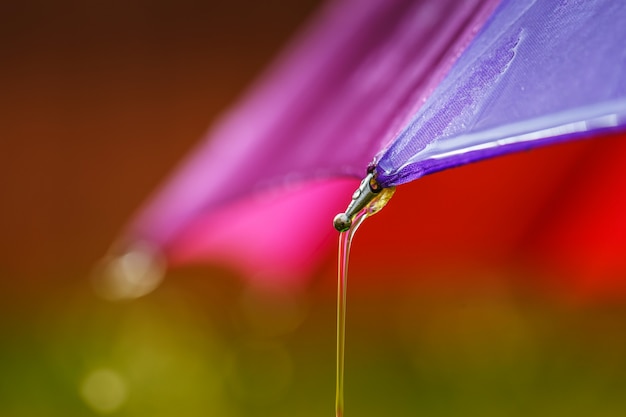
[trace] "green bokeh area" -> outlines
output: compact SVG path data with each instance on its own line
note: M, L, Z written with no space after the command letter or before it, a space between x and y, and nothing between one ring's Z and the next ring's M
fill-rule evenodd
M332 416L334 411L335 355L335 306L333 294L326 294L327 283L299 294L252 290L230 275L205 269L174 272L156 292L133 302L111 303L96 298L87 284L65 289L29 308L3 306L0 351L0 415L13 417L52 416ZM626 414L626 308L622 305L569 305L504 288L455 291L426 290L418 285L401 284L399 290L364 291L352 276L354 291L349 293L348 306L345 401L347 416L621 416ZM395 277L400 282L411 282L404 277Z

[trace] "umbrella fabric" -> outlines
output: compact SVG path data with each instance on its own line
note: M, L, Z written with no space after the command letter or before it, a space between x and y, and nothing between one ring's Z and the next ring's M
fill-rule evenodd
M250 273L276 277L294 277L308 270L333 231L328 219L343 208L355 182L336 179L361 177L375 156L377 178L383 186L398 185L435 171L480 159L600 130L621 128L624 123L624 47L615 39L624 39L626 8L617 2L593 2L507 1L479 1L344 0L329 3L237 108L224 117L180 169L142 210L130 225L122 241L125 248L137 241L150 243L176 262L222 258Z
M394 137L426 99L490 15L499 1L485 1L343 0L328 3L242 102L222 119L173 176L139 212L126 231L121 244L123 250L137 242L148 243L160 250L174 263L211 259L225 260L248 272L277 277L301 275L324 252L316 249L326 245L334 232L328 219L341 210L355 185L354 180L362 176L377 151ZM298 252L284 253L285 245L303 248ZM284 245L275 245L274 235L279 236ZM261 234L251 224L263 225Z
M609 1L559 1L504 1L439 87L412 120L377 159L378 182L384 186L393 186L408 182L427 174L489 157L611 129L623 129L626 124L626 50L626 3Z

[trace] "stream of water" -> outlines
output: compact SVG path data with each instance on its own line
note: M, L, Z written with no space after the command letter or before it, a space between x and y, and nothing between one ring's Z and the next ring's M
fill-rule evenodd
M375 214L385 206L395 191L395 188L389 188L383 190L368 206L355 216L352 222L352 225L348 231L340 233L338 249L338 276L337 299L337 340L336 401L335 405L336 417L343 417L344 411L345 341L347 288L349 257L353 238L356 232L365 219Z

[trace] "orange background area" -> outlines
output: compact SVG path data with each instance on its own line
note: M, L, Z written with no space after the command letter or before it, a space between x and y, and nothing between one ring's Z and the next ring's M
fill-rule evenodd
M86 275L96 260L102 256L133 213L198 140L218 114L229 107L286 42L318 2L314 1L283 2L217 1L204 2L187 0L89 3L32 1L3 4L0 19L0 92L1 125L0 192L3 201L0 210L0 266L2 291L46 292Z

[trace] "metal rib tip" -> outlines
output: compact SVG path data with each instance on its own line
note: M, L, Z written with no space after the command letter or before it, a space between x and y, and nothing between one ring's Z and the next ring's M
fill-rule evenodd
M336 230L340 232L344 232L350 229L354 217L362 210L382 191L382 187L375 181L374 173L369 173L361 182L359 187L352 196L352 199L345 212L337 214L333 220L333 224Z

